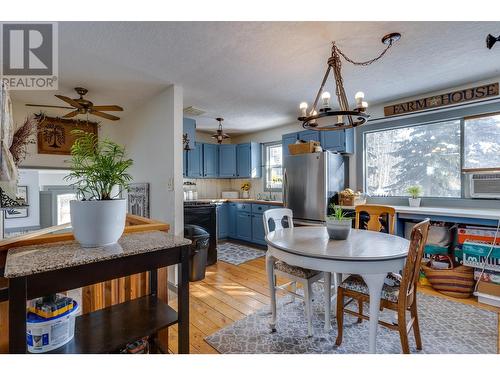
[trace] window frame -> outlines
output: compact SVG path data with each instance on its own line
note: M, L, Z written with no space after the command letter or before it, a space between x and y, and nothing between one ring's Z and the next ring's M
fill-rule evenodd
M464 164L464 132L465 120L472 116L476 117L489 116L499 112L500 103L497 97L493 100L486 100L482 102L450 107L442 109L434 109L420 112L415 114L399 115L397 116L376 118L368 122L365 126L355 128L355 165L356 189L366 191L366 182L365 178L366 158L365 148L366 142L365 137L365 133L400 128L425 125L440 122L456 120L460 120L460 160L461 192L460 197L422 197L425 201L432 205L437 204L446 204L445 201L452 202L459 200L465 200L473 202L477 202L479 200L468 197L469 185L469 177L462 172ZM376 200L381 202L387 202L393 204L405 204L406 197L397 196L383 197L376 196Z
M281 188L271 188L267 187L268 185L268 172L269 168L268 161L268 148L275 146L280 145L282 149L281 168L283 171L283 148L282 141L275 141L262 144L262 150L263 156L262 160L264 161L262 166L263 170L262 173L263 177L263 191L268 192L282 192L283 186L283 182Z

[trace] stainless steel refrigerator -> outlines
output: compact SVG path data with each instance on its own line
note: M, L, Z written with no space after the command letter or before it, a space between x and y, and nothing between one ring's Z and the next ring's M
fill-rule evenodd
M344 189L345 182L344 178L345 170L344 159L343 155L334 153L327 151L319 153L312 153L287 156L284 161L283 194L284 206L292 210L294 219L301 221L312 222L325 222L329 205L340 191Z

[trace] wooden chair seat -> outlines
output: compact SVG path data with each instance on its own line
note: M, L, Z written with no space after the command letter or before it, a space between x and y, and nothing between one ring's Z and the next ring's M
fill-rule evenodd
M304 268L287 264L287 263L279 260L275 262L275 269L288 274L301 278L305 279L309 279L319 274L321 272Z
M357 275L351 275L339 285L345 290L363 294L369 297L369 291L367 285L361 277ZM399 293L400 289L400 283L397 281L396 285L392 286L384 284L382 291L381 299L396 303L398 302Z

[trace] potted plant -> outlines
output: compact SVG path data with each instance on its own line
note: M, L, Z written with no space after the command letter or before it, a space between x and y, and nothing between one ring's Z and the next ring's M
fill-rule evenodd
M249 191L251 186L249 182L246 182L241 185L242 197L242 198L247 199L249 198Z
M122 190L128 188L128 182L133 179L127 172L134 162L125 157L125 148L107 139L99 141L96 134L76 130L71 133L76 135L76 139L71 149L71 172L64 178L73 181L72 185L76 188L79 200L70 201L70 213L74 236L83 247L92 247L108 245L116 243L121 236L125 227L126 211L126 199L117 199Z
M343 240L347 239L351 231L352 223L352 218L346 216L341 207L334 205L329 206L333 209L333 214L327 216L326 224L328 233L330 238L338 240Z
M420 195L422 194L422 190L421 186L417 185L412 185L414 186L409 186L406 190L406 192L410 195L409 200L409 206L412 207L419 207L420 205L421 200Z

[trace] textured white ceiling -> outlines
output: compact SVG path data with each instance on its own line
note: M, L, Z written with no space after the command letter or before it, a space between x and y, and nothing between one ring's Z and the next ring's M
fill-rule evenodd
M484 45L487 33L500 34L500 22L101 22L65 22L59 24L59 63L60 69L59 94L74 96L73 86L82 85L90 90L89 99L99 104L118 104L126 107L123 116L169 84L174 83L184 86L184 106L194 106L208 111L206 117L196 118L200 129L216 129L217 123L213 118L220 116L225 118L225 127L231 132L249 132L293 122L297 115L298 102L305 100L311 102L322 79L330 52L330 44L333 39L345 53L357 60L370 59L384 48L380 40L385 33L398 31L403 37L382 60L368 67L357 67L343 62L343 72L346 91L351 99L356 91L362 90L371 105L426 92L437 90L500 75L500 45L489 51ZM13 92L13 98L25 102L60 103L53 96L54 92L38 92Z

